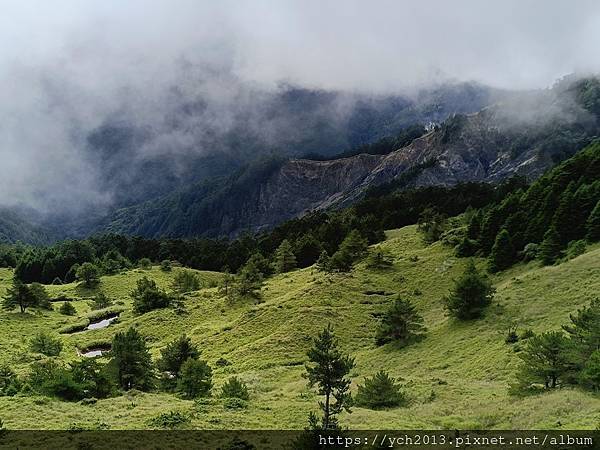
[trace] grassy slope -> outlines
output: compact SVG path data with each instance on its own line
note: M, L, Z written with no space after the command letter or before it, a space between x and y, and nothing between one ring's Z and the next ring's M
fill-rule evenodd
M66 336L63 359L77 358L76 348L108 339L117 331L134 324L146 335L154 357L171 338L186 331L203 350L203 355L213 366L216 390L230 374L238 374L251 388L252 397L248 411L228 411L218 398L199 406L167 394L138 394L103 400L92 406L32 397L0 398L0 415L8 428L66 428L70 423L85 424L103 422L114 428L148 428L147 420L161 412L179 410L194 413L190 428L302 428L308 412L316 406L317 398L306 386L302 365L311 337L331 321L344 347L356 357L357 366L353 373L353 390L367 376L382 368L403 379L412 401L408 408L380 411L354 408L352 414L343 414L342 423L352 428L579 428L594 428L599 420L600 396L570 388L523 398L509 397L507 389L519 360L513 348L503 343L508 321L517 319L521 329L530 327L537 332L560 328L570 314L600 292L600 250L597 246L578 258L556 267L542 268L535 264L521 265L494 278L498 293L484 320L460 324L444 316L441 299L466 262L452 257L450 250L438 244L425 247L413 226L388 232L388 239L380 244L396 256L393 271L368 271L360 264L351 275L325 275L308 268L268 280L262 304L229 305L210 287L188 297L188 315L179 316L172 310L155 311L136 318L130 311L128 295L138 277L148 273L166 288L172 276L156 269L103 278L102 289L124 301L128 309L117 326ZM404 350L388 345L376 349L372 338L377 321L371 314L382 311L394 296L363 294L369 290L399 293L415 301L429 328L428 338ZM27 339L39 328L57 329L76 320L49 311L38 315L0 312L0 362L8 362L23 373L34 356L27 353ZM72 285L50 286L49 290L84 297L91 294ZM6 288L11 274L7 269L0 272L0 292ZM220 274L200 272L206 282L217 280ZM221 356L233 364L220 368L213 365ZM85 301L75 304L81 317L88 309Z

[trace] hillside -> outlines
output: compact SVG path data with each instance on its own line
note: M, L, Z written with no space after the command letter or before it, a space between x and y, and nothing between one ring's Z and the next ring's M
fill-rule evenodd
M151 237L236 236L242 232L267 230L286 220L304 215L310 211L346 206L361 198L368 189L383 185L391 185L396 189L416 186L447 185L469 182L497 182L517 174L533 180L557 162L569 157L588 144L599 132L598 105L600 101L597 78L581 82L563 81L550 90L505 97L503 101L472 114L454 116L404 147L383 155L362 154L346 158L322 161L299 159L283 160L279 158L257 162L240 170L233 176L215 182L193 185L158 199L118 210L107 218L99 228L110 232Z
M519 361L516 352L520 344L507 345L504 341L509 323L515 320L520 331L530 327L535 333L558 329L568 321L568 316L596 296L600 289L600 248L596 245L575 259L556 266L541 268L537 262L518 265L492 278L498 294L482 320L459 323L444 315L441 299L465 265L467 260L454 258L452 249L437 243L427 246L414 226L386 232L387 240L377 245L392 253L394 264L391 270L373 271L360 264L349 274L325 274L310 267L267 279L261 303L228 304L211 285L222 276L214 272L199 272L205 288L186 297L187 315L178 315L171 308L134 316L128 294L137 279L146 274L167 288L174 273L140 269L102 278L101 290L123 302L124 309L119 322L107 328L62 336L65 346L61 359L76 360L77 350L109 341L114 333L134 325L145 337L155 359L163 347L178 334L187 333L202 350L202 356L213 368L216 389L232 374L239 375L250 387L251 397L247 411L226 409L218 397L196 403L160 393L133 393L88 405L32 396L0 397L0 416L7 428L35 428L64 429L71 426L96 427L101 423L113 429L149 428L148 420L170 410L193 413L189 427L215 429L304 428L308 412L316 409L317 397L306 386L303 364L311 338L328 323L333 324L345 350L356 357L357 366L351 374L353 392L364 377L383 369L402 380L411 402L407 408L374 411L356 407L341 416L342 425L358 429L453 428L466 429L595 428L599 421L600 398L595 394L568 387L527 397L509 397L508 389ZM53 295L63 292L78 299L74 303L80 317L67 317L54 312L20 314L0 311L0 363L8 363L22 375L39 356L28 353L27 342L37 329L58 329L80 320L89 310L86 299L95 292L71 284L46 287ZM377 315L398 294L415 302L429 330L426 339L401 350L390 344L376 348L373 341ZM10 269L0 269L0 294L4 293L12 275ZM216 366L218 358L225 358L231 365Z

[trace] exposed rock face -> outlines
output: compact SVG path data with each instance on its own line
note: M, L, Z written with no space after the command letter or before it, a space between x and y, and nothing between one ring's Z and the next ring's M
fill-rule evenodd
M435 185L451 185L461 182L496 182L516 174L532 179L539 176L557 161L571 155L591 141L592 137L599 134L598 118L591 106L581 106L569 90L555 88L549 91L517 96L502 104L486 108L475 114L454 116L408 145L386 155L362 155L327 161L295 159L240 172L237 178L231 178L212 185L197 185L175 194L118 211L103 228L108 231L149 236L235 236L246 230L253 232L268 229L286 220L304 215L310 211L346 206L360 198L367 189L387 183L395 183L400 187Z

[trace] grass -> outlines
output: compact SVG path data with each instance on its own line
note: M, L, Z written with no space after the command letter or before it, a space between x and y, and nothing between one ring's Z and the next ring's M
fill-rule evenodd
M202 355L213 368L215 397L226 380L234 374L248 384L251 397L246 409L228 409L223 399L215 398L199 403L160 393L127 394L88 405L31 397L0 397L0 414L7 428L25 429L30 428L66 429L73 423L91 427L100 422L114 429L144 429L152 427L153 419L174 410L189 419L182 427L204 429L249 429L304 428L309 411L315 410L318 399L302 377L306 352L314 335L329 323L333 324L344 348L356 358L357 366L352 373L352 388L382 368L404 383L409 397L408 407L376 411L355 407L352 414L342 414L342 425L357 429L456 428L538 429L555 428L572 429L595 428L600 420L600 396L573 387L521 398L507 394L519 360L514 346L503 343L509 322L516 322L520 332L529 327L536 332L557 329L568 320L568 316L600 293L600 247L591 247L586 254L555 267L542 268L536 263L523 264L492 277L498 294L482 320L461 323L446 317L441 300L467 262L452 255L452 250L437 243L427 247L413 226L387 232L387 240L378 245L389 251L395 262L389 270L368 270L361 262L351 274L324 274L309 268L273 277L266 282L261 303L241 302L231 305L213 288L205 288L185 296L188 314L178 315L172 308L134 316L128 294L141 276L148 276L167 289L175 272L162 272L156 268L103 277L99 288L125 308L116 324L104 329L61 335L65 346L60 358L69 361L78 358L77 350L110 341L114 333L135 325L145 337L155 359L168 341L185 332L202 350ZM34 356L28 353L28 339L40 329L56 330L85 319L90 312L88 303L95 291L71 285L47 286L53 295L63 292L76 300L77 316L69 317L46 311L25 314L0 312L0 363L5 362L24 375ZM375 316L392 301L396 293L414 301L428 326L427 338L402 350L392 344L375 348L373 336L377 322ZM213 272L198 272L204 286L214 285L221 275ZM5 269L0 270L0 295L10 282L11 272ZM221 367L214 363L223 357L232 363Z

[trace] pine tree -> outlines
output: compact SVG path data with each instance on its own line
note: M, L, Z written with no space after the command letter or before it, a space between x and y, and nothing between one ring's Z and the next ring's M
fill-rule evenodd
M538 382L542 382L548 388L555 388L558 384L561 378L569 372L570 364L570 349L569 340L560 332L555 331L541 334L533 337L528 340L527 345L524 350L519 356L523 362L519 376L523 384Z
M309 267L317 261L323 249L323 247L320 242L316 239L312 233L304 234L294 242L294 253L296 256L298 268Z
M281 242L275 253L274 262L274 268L277 273L284 273L294 269L296 266L296 259L289 241L286 239Z
M256 298L260 297L260 293L263 283L263 275L252 262L247 262L240 270L235 280L234 287L235 294L239 297L252 297Z
M15 275L11 286L7 291L2 304L3 309L10 311L18 306L21 313L24 313L28 307L33 307L37 306L38 297L32 295L30 288L17 277Z
M351 381L346 377L355 365L354 360L340 350L338 342L334 335L332 327L328 325L313 342L313 346L307 353L310 364L305 365L310 387L317 386L319 395L325 395L325 401L318 403L323 413L322 420L322 430L339 429L338 421L336 416L344 410L350 412L349 408L351 399L349 390Z
M200 351L198 350L197 346L192 343L190 339L185 334L168 343L166 347L161 350L161 358L157 364L158 368L162 371L168 372L177 378L179 374L181 367L186 360L191 359L198 359L200 355Z
M498 272L508 268L515 262L516 254L509 232L504 228L497 236L493 247L492 248L488 261L488 267L491 272Z
M394 341L404 345L415 339L419 338L426 330L423 324L423 318L409 300L404 300L398 297L383 316L376 333L376 344L379 345Z
M355 403L360 406L372 409L389 408L400 406L406 403L406 397L401 388L394 378L390 377L388 373L381 370L376 375L371 378L365 378L364 385L359 385L355 400Z
M142 390L149 389L153 384L153 367L151 357L144 339L136 329L131 327L125 332L119 332L113 337L111 353L113 357L111 362L116 372L117 381L120 387L127 390L134 388Z
M366 264L368 268L375 269L385 269L391 267L393 264L390 255L378 247L369 253Z
M544 239L540 246L539 255L544 265L550 265L556 262L557 259L561 256L561 252L562 248L559 234L554 226L551 226L545 234Z
M587 240L591 242L595 242L600 241L600 201L598 201L587 219L586 224Z
M471 260L462 276L456 281L453 289L445 299L446 308L449 313L459 319L465 320L477 318L481 316L484 310L491 302L495 291L487 277L479 273L473 261Z
M329 271L330 269L330 258L326 250L323 250L320 255L316 263L316 266L319 271Z
M209 365L205 361L189 358L181 366L180 373L177 385L177 390L182 393L185 397L190 398L203 397L209 395L212 385L212 370Z
M77 269L76 273L76 277L79 281L83 282L86 287L91 287L96 284L100 281L100 272L97 266L89 262L85 262Z

